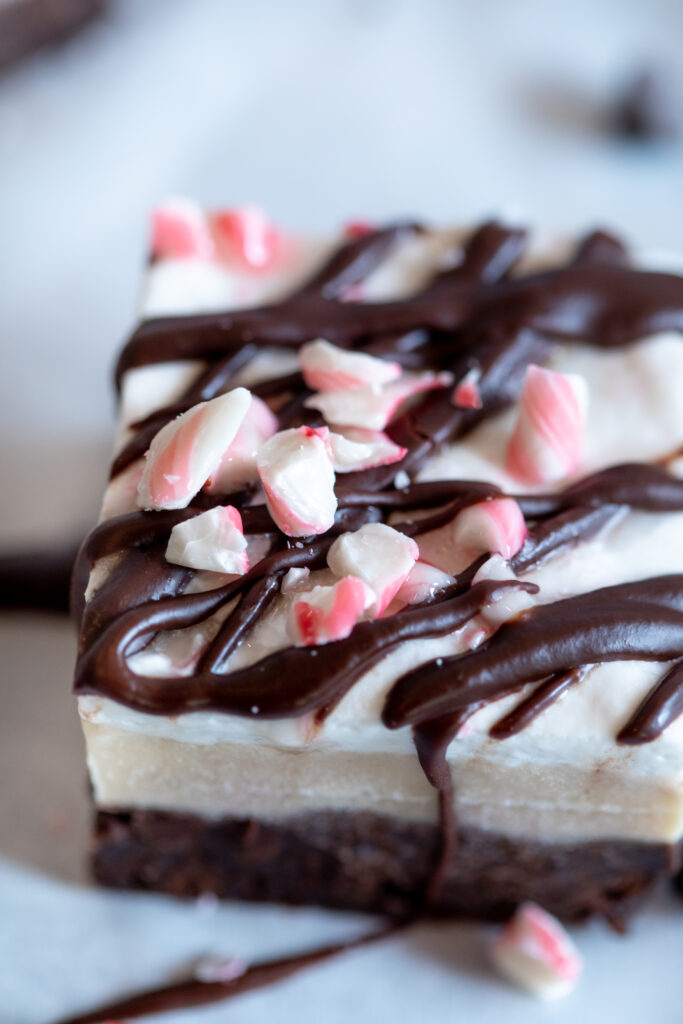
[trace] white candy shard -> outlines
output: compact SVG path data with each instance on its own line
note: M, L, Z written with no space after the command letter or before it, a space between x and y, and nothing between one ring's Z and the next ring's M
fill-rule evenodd
M212 223L219 248L228 259L238 258L248 270L264 270L274 262L277 256L280 242L279 233L261 208L251 205L213 213Z
M310 388L319 391L334 391L360 388L365 386L380 385L400 378L402 371L400 364L377 358L367 354L345 350L331 344L322 338L302 346L299 351L299 364L306 383Z
M395 444L383 431L365 430L361 428L349 428L343 434L330 432L328 438L332 458L335 471L341 473L354 472L399 461L407 454L407 449Z
M205 214L199 205L189 200L181 199L171 199L153 210L151 218L151 248L153 257L160 259L183 259L196 258L210 261L214 255L214 245Z
M489 625L496 628L506 621L515 617L535 604L533 597L524 591L510 588L502 591L500 596L482 609L481 615ZM508 562L499 554L495 554L482 565L473 578L473 584L486 580L513 580L517 579Z
M407 399L420 392L446 387L453 381L450 373L435 373L427 371L419 374L405 374L399 379L383 385L366 386L353 389L320 392L307 398L305 405L321 412L327 422L333 425L345 427L352 426L382 431L401 404Z
M251 395L245 388L236 388L226 394L195 406L162 428L154 438L145 457L145 466L138 488L138 505L145 509L174 509L186 507L217 468L238 431L250 405Z
M416 561L395 595L400 600L408 604L416 604L427 600L454 582L454 577L423 561Z
M526 903L521 905L491 945L490 952L493 963L510 981L529 992L543 999L557 999L570 993L576 985L583 968L583 962L570 937L555 918L534 903Z
M248 967L248 963L240 957L234 956L226 956L222 957L206 957L197 962L195 969L195 976L198 981L206 983L220 982L227 983L243 975Z
M250 406L244 419L232 442L224 454L216 471L209 479L206 489L209 493L228 494L257 479L257 456L262 444L277 432L278 424L277 418L264 401L252 394Z
M527 483L539 484L555 482L564 479L578 470L581 462L587 401L587 387L585 379L581 376L550 371L535 365L530 365L527 370L520 402L518 418L508 447L506 464L509 472Z
M301 589L304 583L310 575L310 569L307 567L293 567L288 570L282 580L281 587L281 592L284 594L294 592Z
M481 370L477 368L473 368L467 373L455 388L452 397L452 403L458 407L472 409L481 409L483 404L479 388L479 381L481 377Z
M318 586L302 594L292 605L288 616L287 629L290 637L297 646L314 646L347 637L365 610L374 599L374 595L360 579L352 576L346 576L331 586Z
M333 525L337 502L334 491L335 477L326 432L303 426L278 432L262 445L257 458L257 468L264 489L269 510L278 527L289 536L305 536L324 533Z
M240 512L232 506L217 506L173 527L166 552L167 562L192 568L232 574L244 574L248 569L247 542L244 536Z
M508 560L517 553L526 539L528 532L521 509L515 500L510 497L481 502L470 506L458 515L454 523L454 535L455 543L475 554L485 552L496 553Z
M412 538L407 537L391 527L381 523L368 523L356 531L343 534L335 539L328 552L328 566L338 576L352 575L359 578L374 592L375 598L370 608L373 617L381 615L395 596L419 557L419 548Z

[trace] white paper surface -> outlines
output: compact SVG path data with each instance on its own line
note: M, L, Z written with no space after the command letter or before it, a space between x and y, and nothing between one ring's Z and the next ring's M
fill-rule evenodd
M558 229L611 223L653 249L683 249L683 154L681 146L641 148L617 143L599 128L600 105L637 60L679 56L683 10L678 0L578 0L562 10L541 0L349 0L230 3L218 0L123 0L79 42L0 79L0 430L0 542L38 544L80 533L94 517L105 475L114 407L108 370L131 322L145 241L146 211L159 196L189 192L210 203L258 201L285 223L324 230L349 217L421 216L453 222L520 206L535 223ZM88 831L87 789L82 744L69 689L75 643L69 625L56 617L3 615L0 629L0 1024L43 1024L107 998L162 981L202 952L277 955L357 932L369 923L347 915L231 904L211 912L161 898L102 893L88 887L83 865ZM579 991L564 1003L547 1007L510 988L490 971L482 951L485 928L435 925L311 970L284 984L221 1006L166 1017L170 1024L273 1021L317 1022L455 1021L476 1015L479 1022L657 1021L664 1024L683 1021L683 906L667 895L638 918L629 937L619 939L598 923L575 933L587 966Z

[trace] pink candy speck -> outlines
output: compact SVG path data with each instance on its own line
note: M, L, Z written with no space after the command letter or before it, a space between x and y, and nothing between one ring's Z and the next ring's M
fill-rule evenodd
M452 397L452 401L455 406L468 409L481 409L483 404L479 387L479 381L481 376L481 372L478 368L473 368L463 377L454 390Z
M528 483L537 484L549 483L564 479L580 468L585 425L586 386L583 378L551 371L532 364L527 370L520 402L518 418L507 450L507 469L511 474Z
M334 541L328 553L328 565L337 576L352 575L362 580L373 593L375 599L369 608L374 617L381 615L397 594L419 556L419 549L414 540L382 523L368 523L356 531L343 534Z

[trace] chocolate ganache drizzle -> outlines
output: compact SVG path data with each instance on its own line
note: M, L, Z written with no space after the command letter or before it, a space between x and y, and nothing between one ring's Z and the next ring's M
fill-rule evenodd
M429 392L392 420L385 431L408 452L400 463L345 475L336 485L338 508L334 526L325 534L295 543L279 531L264 505L253 504L253 488L228 496L241 510L245 535L262 534L269 551L241 577L202 593L184 593L193 572L165 562L165 549L173 526L226 499L200 492L187 509L159 512L134 512L101 522L83 543L74 576L72 605L82 624L75 688L78 694L100 694L144 712L169 715L208 709L238 715L283 718L313 712L322 719L366 671L405 640L446 635L462 627L508 588L535 592L534 584L518 580L471 582L484 557L423 603L356 626L347 638L316 647L289 647L241 669L225 671L230 656L279 594L282 577L290 567L323 568L334 536L367 523L391 520L394 528L414 537L449 521L466 505L502 495L494 484L464 480L413 481L415 474L433 454L518 398L527 365L545 361L557 341L616 348L666 329L683 333L683 277L635 269L620 241L600 231L585 238L565 265L525 275L516 271L525 248L525 233L491 222L478 228L465 244L462 259L409 298L375 303L348 301L348 288L361 284L401 240L424 230L417 224L401 223L342 244L312 279L283 301L259 308L147 320L139 326L121 354L116 374L118 384L130 369L173 360L201 360L207 365L181 398L134 425L133 436L114 459L113 477L142 456L156 433L177 414L234 386L235 376L263 346L293 349L320 336L341 347L392 358L408 370L449 370L457 381L474 367L479 371L480 410L454 407L448 390ZM490 730L497 740L517 733L602 661L633 659L675 663L616 737L620 743L638 744L656 739L683 710L683 575L672 575L609 587L530 609L504 625L477 650L420 665L397 681L387 696L382 720L389 729L411 725L424 771L440 792L442 820L447 826L453 803L445 757L447 744L467 718L485 704L534 683L537 687ZM529 526L529 538L510 564L518 576L607 530L632 508L655 513L683 511L683 482L661 465L637 464L614 465L554 493L514 495ZM227 615L189 676L160 678L136 674L127 659L159 633L197 625L227 606ZM251 391L273 404L281 428L321 422L303 403L310 394L299 372L255 384ZM83 599L88 573L98 558L119 556L112 571L87 603ZM455 829L445 826L443 866ZM412 480L404 488L393 485L399 468Z

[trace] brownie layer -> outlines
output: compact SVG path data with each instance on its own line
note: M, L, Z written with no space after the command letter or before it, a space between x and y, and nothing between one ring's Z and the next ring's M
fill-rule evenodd
M439 827L405 822L372 813L326 812L296 816L276 824L250 819L227 818L210 822L194 816L151 811L135 810L97 813L93 858L96 881L111 887L161 891L186 898L210 892L222 898L307 904L401 916L421 911L425 887L438 854ZM671 876L681 864L681 846L605 840L578 844L545 844L511 838L467 827L462 828L434 914L503 921L522 900L534 900L564 920L577 921L596 913L618 921L628 914L640 895L658 879Z

